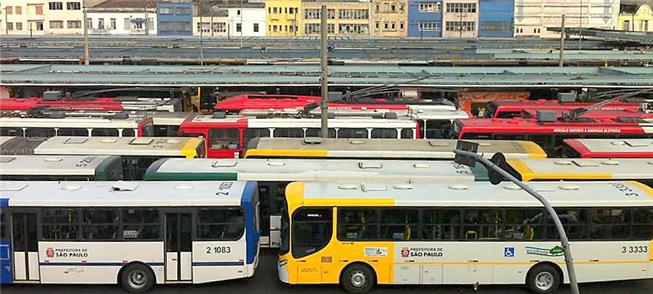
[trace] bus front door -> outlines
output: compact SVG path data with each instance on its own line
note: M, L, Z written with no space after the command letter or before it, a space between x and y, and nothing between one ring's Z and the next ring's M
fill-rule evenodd
M190 213L166 213L165 243L166 250L165 271L166 281L192 281L192 225Z
M12 225L13 241L14 281L40 281L38 250L37 227L36 213L14 213L12 216Z

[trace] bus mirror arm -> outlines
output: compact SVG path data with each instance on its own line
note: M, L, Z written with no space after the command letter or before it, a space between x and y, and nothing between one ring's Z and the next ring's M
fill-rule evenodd
M495 171L521 188L542 203L552 218L559 234L561 243L564 250L565 262L569 276L571 292L574 294L579 294L579 290L576 277L570 245L563 226L558 215L548 201L543 196L526 184L520 181L512 175L488 159L484 158L482 154L457 149L453 152L463 157L470 157L481 163L486 167Z

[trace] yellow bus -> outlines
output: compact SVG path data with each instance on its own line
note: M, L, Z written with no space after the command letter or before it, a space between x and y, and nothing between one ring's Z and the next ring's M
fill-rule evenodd
M277 272L281 281L290 284L341 284L344 289L353 293L367 292L376 284L421 284L426 285L449 284L526 284L534 293L554 293L561 283L569 283L563 251L553 222L539 202L511 182L494 186L484 183L442 184L360 184L295 182L287 185L286 202L282 213L280 253ZM540 182L532 184L556 209L569 236L578 282L595 282L653 278L653 189L637 182Z

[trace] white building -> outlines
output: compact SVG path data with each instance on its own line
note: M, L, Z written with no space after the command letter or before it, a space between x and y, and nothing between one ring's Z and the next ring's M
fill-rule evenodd
M616 28L619 10L620 0L584 0L580 1L558 0L515 0L515 37L533 37L558 38L559 34L547 31L547 27L560 27L563 13L565 16L565 26L569 28L589 28L612 29Z
M157 35L157 27L156 0L136 0L132 1L118 0L108 0L87 9L87 14L89 34L122 35Z
M258 36L262 37L266 36L266 15L264 5L257 3L245 3L243 7L231 7L227 8L228 22L228 35L232 37L241 37L239 36L247 37Z

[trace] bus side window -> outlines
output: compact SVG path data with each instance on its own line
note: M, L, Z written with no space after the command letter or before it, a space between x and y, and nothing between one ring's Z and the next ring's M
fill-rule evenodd
M461 239L460 237L461 221L460 210L454 209L425 209L422 214L422 240L456 240Z
M419 224L418 210L414 209L382 209L381 214L381 224L380 228L381 232L381 240L391 240L395 241L402 240L415 240L419 239L418 222Z
M321 129L317 128L310 128L306 129L306 137L320 137ZM336 130L333 128L328 128L328 137L331 138L336 138Z
M293 213L292 222L292 240L291 242L292 254L294 258L300 258L314 253L325 247L330 241L332 234L332 208L301 208Z
M653 208L635 208L633 214L633 220L632 235L633 239L638 240L651 240L653 237Z
M25 137L53 137L57 134L56 133L54 128L27 128L25 131Z
M396 129L384 128L373 128L371 132L371 138L387 138L396 139L397 137L397 131Z
M198 211L197 224L197 234L199 239L204 240L238 240L243 235L244 229L244 215L242 209L239 207L234 207L232 208L203 208Z
M127 208L122 210L122 219L123 225L121 229L121 238L128 240L155 240L160 239L160 217L159 210L150 208Z
M464 212L464 220L463 236L465 240L499 240L501 235L502 227L502 223L501 210L497 209L466 209Z
M134 129L123 129L122 132L122 137L136 137L136 133Z
M102 136L113 137L117 137L119 136L119 132L118 129L112 128L93 128L91 132L91 136Z
M503 240L522 240L526 241L535 240L544 240L544 228L543 221L548 213L541 209L519 208L509 208L506 210L505 229L503 236Z
M377 240L379 239L377 211L375 209L363 208L339 208L338 213L338 240Z
M88 136L88 129L84 128L59 128L57 131L57 135L60 136Z
M587 209L571 208L555 208L556 212L565 229L567 235L570 240L582 240L588 238L587 232L588 216ZM547 223L547 233L549 234L546 239L554 240L558 240L559 238L555 227L552 220L548 216Z
M52 208L53 209L47 208L43 209L42 218L42 224L43 240L73 240L78 239L78 215L76 209Z
M625 240L629 239L631 235L630 228L631 219L630 218L630 210L622 208L610 208L607 207L603 208L599 208L589 209L588 212L590 221L590 225L588 229L588 237L593 240L611 240L609 239Z
M270 137L270 130L266 128L249 128L244 130L244 145L246 146L249 144L250 140L254 138L261 137L265 138Z
M0 136L17 136L21 137L25 134L24 133L22 128L12 127L0 127Z
M222 149L233 150L240 149L240 136L239 129L235 128L227 128L229 129L221 128L217 128L209 130L209 137L210 149Z
M304 136L304 130L301 128L275 128L273 132L274 137L277 138L281 137L282 138L303 138Z
M401 139L413 139L414 137L413 133L413 129L407 128L405 128L401 130Z
M338 131L338 138L368 138L368 133L367 129L361 128L340 128Z
M81 231L82 239L89 240L116 240L120 238L119 229L119 210L115 209L99 209L87 208L82 210L82 226Z

